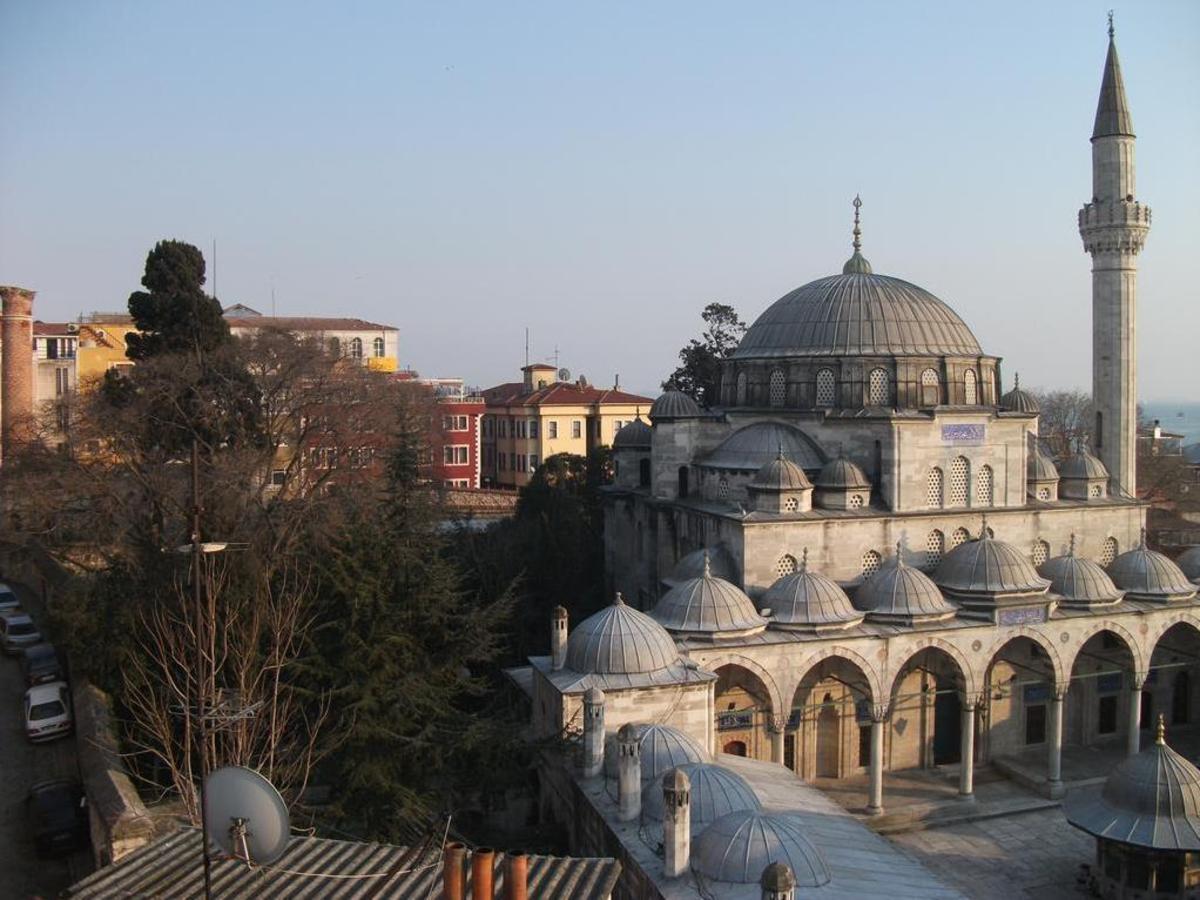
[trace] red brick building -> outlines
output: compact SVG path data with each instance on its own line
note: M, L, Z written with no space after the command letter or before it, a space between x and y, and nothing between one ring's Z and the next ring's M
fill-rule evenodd
M422 378L414 372L397 373L397 378L428 387L434 392L436 404L428 435L428 478L434 483L447 488L479 489L481 469L481 423L485 410L485 402L480 394L465 387L461 378Z

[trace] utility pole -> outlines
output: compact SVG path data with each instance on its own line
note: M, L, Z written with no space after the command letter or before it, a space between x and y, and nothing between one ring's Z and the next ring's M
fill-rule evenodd
M204 898L211 899L211 865L208 850L209 839L206 811L205 785L207 769L206 688L204 640L204 620L201 583L202 563L200 483L199 478L199 441L193 436L191 455L192 479L192 565L193 596L196 624L195 634L196 646L196 733L200 750L200 779L199 796L202 831L202 849L204 884Z

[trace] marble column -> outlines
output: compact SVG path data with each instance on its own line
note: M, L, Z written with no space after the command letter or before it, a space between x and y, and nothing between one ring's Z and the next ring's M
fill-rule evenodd
M784 761L785 731L786 719L779 717L772 717L771 724L771 752L772 762L782 765Z
M961 709L961 751L959 795L965 799L974 799L973 792L975 737L975 725L978 702L977 698L970 698L963 701Z
M1140 750L1140 718L1142 694L1143 678L1137 677L1131 682L1129 691L1128 702L1127 744L1126 749L1127 756L1135 756Z
M872 711L871 738L870 792L868 801L867 812L872 815L879 815L883 813L884 727L887 715L887 708L877 708Z
M1047 780L1049 796L1053 799L1061 797L1064 792L1061 774L1064 709L1064 703L1068 688L1064 685L1055 687L1050 699L1047 744Z

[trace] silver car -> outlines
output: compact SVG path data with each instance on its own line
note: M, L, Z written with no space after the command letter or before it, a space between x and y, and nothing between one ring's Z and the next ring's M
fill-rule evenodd
M7 583L0 582L0 610L4 610L17 608L20 604L17 595Z
M0 611L0 646L6 654L15 655L19 653L26 647L42 642L42 637L30 616L20 608Z

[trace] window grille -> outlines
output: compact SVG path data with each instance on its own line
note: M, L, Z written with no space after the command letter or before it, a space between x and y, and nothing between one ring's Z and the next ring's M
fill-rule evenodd
M721 477L718 482L717 489L717 494L719 498L724 499L729 496L730 486L728 481L725 477Z
M1044 501L1050 501L1050 489L1046 487L1042 487L1037 490L1037 499Z
M982 465L977 473L976 480L976 487L975 506L989 506L993 505L993 475L991 467L987 465Z
M782 371L777 369L772 371L770 375L769 386L769 402L772 407L780 407L784 406L786 397L786 385L785 376Z
M932 508L940 508L943 504L943 471L938 467L933 467L929 472L927 478L927 505Z
M1049 559L1049 546L1047 542L1042 540L1036 540L1033 546L1032 557L1032 561L1035 567L1040 567Z
M978 394L976 373L969 369L964 372L964 399L965 405L973 406L978 404Z
M784 512L796 512L798 509L798 500L794 497L787 497L784 502Z
M875 368L869 374L869 405L876 406L886 406L890 404L890 390L887 371L882 368Z
M817 407L832 407L835 403L835 378L833 370L826 368L818 370L816 377L815 402Z
M1102 498L1102 486L1098 484L1094 484L1089 487L1089 498Z
M740 406L745 406L747 399L747 376L745 372L740 372L737 377L736 386L736 404Z
M879 553L873 550L868 550L863 554L862 561L862 577L864 581L868 580L878 572L881 564L881 557Z
M952 534L950 544L952 548L957 547L971 539L968 531L964 528L961 527L954 530Z
M937 371L931 368L923 370L921 377L922 406L936 406L940 401L940 380Z
M950 473L948 506L966 506L968 498L969 463L965 457L960 456L954 459L951 465Z
M943 533L939 530L935 529L929 533L927 538L926 557L926 563L928 567L934 567L940 563L944 552L945 540Z
M1107 567L1113 562L1118 554L1118 545L1116 539L1112 537L1108 537L1103 543L1099 559L1101 565Z
M777 577L781 578L794 573L797 569L797 562L795 558L789 554L785 554L779 558L776 564L775 570Z
M864 497L860 494L852 494L849 498L848 506L852 509L858 509L864 507Z

